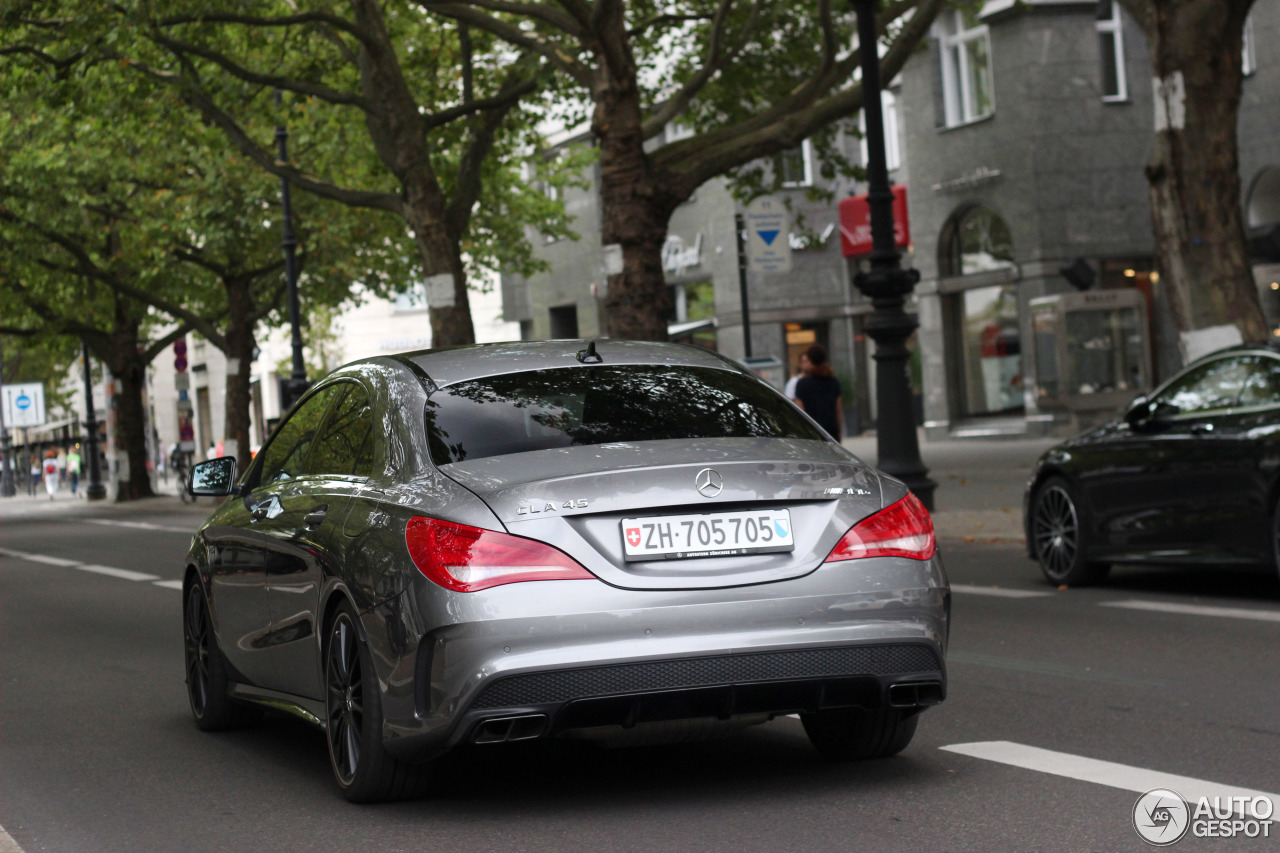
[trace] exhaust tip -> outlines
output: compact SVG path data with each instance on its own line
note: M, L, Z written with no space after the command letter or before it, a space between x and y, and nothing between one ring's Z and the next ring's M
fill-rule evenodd
M536 714L483 720L472 733L471 742L475 744L487 744L528 740L538 738L545 733L548 721L546 715Z
M944 698L944 692L941 682L911 682L891 685L888 689L888 703L891 708L919 708L940 704Z

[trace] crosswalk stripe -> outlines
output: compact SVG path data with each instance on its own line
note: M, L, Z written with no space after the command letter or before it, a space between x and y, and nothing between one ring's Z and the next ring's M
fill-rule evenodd
M1243 797L1249 799L1266 796L1273 804L1280 803L1280 795L1149 769L1136 767L1004 741L990 741L958 744L940 747L944 751L1044 773L1139 793L1143 793L1158 788L1167 788L1176 792L1194 806L1200 797Z
M959 584L951 584L950 591L966 594L986 595L995 597L1018 598L1032 598L1053 596L1050 592L1026 590Z
M1255 620L1261 621L1280 622L1280 611L1197 605L1191 605L1139 600L1116 601L1100 602L1100 606L1180 614Z
M79 570L133 581L152 581L160 579L156 575L101 565L79 565L74 568Z
M81 565L80 561L64 559L45 555L34 554L7 549L0 549L0 555L13 557L39 563L63 567L69 567Z
M153 584L158 586L181 591L183 588L183 581L179 580L164 580L160 581L154 581Z

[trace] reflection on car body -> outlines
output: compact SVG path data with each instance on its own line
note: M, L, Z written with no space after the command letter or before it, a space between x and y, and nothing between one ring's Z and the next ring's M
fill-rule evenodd
M846 759L892 755L909 744L921 710L943 700L950 596L928 513L903 485L860 462L749 371L710 352L680 345L604 341L584 361L578 341L485 345L370 359L340 368L301 399L195 538L188 558L184 615L189 693L196 722L208 730L244 724L264 706L293 712L326 730L333 774L348 799L366 801L411 796L422 790L435 757L462 743L489 743L565 735L644 734L657 724L734 725L798 712L813 743L826 754ZM642 548L628 527L668 524L672 547ZM231 482L234 460L212 460L205 483ZM688 535L675 547L675 526Z

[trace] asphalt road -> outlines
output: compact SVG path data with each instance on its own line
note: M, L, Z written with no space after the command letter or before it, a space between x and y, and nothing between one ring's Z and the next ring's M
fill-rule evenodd
M419 802L360 808L341 801L329 777L322 734L288 718L270 718L257 729L214 735L199 733L190 720L183 684L179 592L163 582L180 580L181 559L201 514L165 498L137 507L81 507L0 516L0 824L24 851L449 850L453 851L1146 850L1129 817L1138 794L1129 789L1172 774L1258 792L1280 793L1280 687L1274 664L1280 630L1280 581L1268 576L1118 569L1110 586L1090 591L1047 587L1018 545L944 541L944 553L955 591L949 700L925 714L913 744L897 758L857 765L828 764L811 751L797 719L783 718L715 742L619 751L566 741L471 749L445 759L434 794ZM1277 849L1278 821L1269 840L1184 838L1175 850Z

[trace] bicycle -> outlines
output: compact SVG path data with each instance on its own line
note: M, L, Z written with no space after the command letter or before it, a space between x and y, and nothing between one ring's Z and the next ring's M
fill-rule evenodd
M197 499L191 488L190 469L186 453L177 453L171 461L173 469L178 480L178 493L182 503L195 503Z

